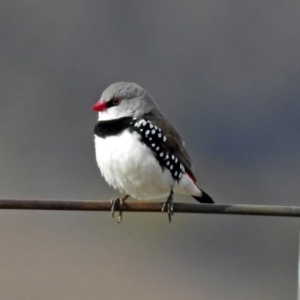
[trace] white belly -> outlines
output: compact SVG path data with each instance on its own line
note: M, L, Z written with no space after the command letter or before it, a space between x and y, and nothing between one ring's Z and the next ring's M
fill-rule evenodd
M101 172L108 184L119 190L122 193L127 194L134 198L142 200L149 200L168 196L173 186L174 182L169 171L165 169L164 172L152 152L148 147L140 142L138 133L130 133L126 130L119 135L102 138L95 136L96 158Z

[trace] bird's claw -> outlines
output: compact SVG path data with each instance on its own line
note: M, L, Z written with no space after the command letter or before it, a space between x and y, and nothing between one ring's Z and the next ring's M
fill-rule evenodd
M117 223L118 222L119 225L121 223L123 215L123 211L121 209L119 212L118 219Z
M121 206L124 204L125 200L130 196L126 195L125 197L121 198L122 197L113 198L111 201L111 210L112 216L114 219L115 208L117 203L119 203L119 209L118 222L119 224L122 220L123 214L123 210L122 212Z
M171 192L166 202L163 204L162 209L162 213L165 211L165 207L167 209L168 219L169 219L169 223L171 223L172 219L172 215L174 215L174 210L173 195L172 197L173 193L174 192Z
M120 207L123 204L123 202L122 198L118 197L117 198L113 198L111 201L111 210L112 216L114 219L115 208L117 203L119 203ZM120 208L118 218L118 223L120 223L122 219L122 212L121 208Z

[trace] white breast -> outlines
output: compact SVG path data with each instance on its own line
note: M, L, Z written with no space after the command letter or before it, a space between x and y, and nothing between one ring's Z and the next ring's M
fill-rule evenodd
M145 144L141 143L138 133L125 130L120 135L101 138L95 135L96 159L101 172L108 184L119 190L122 193L127 194L134 198L142 200L149 200L168 196L175 183L168 169L163 171L161 167L151 151Z

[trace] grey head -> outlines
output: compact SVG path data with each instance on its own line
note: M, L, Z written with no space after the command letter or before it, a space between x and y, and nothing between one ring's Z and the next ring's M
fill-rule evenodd
M99 120L107 120L130 116L133 117L141 117L146 114L161 115L157 105L152 98L142 87L135 83L123 82L116 82L107 87L102 94L100 100L94 105L93 109L99 111Z

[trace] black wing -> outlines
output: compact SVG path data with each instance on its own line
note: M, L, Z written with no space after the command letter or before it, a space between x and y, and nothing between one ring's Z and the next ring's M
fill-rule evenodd
M155 117L151 114L147 114L143 116L145 119L150 121L163 131L162 132L167 138L165 145L168 149L168 150L176 155L187 171L191 176L194 181L196 181L195 177L192 170L191 160L188 154L185 149L181 138L179 134L176 130L168 120L162 116L155 116Z

